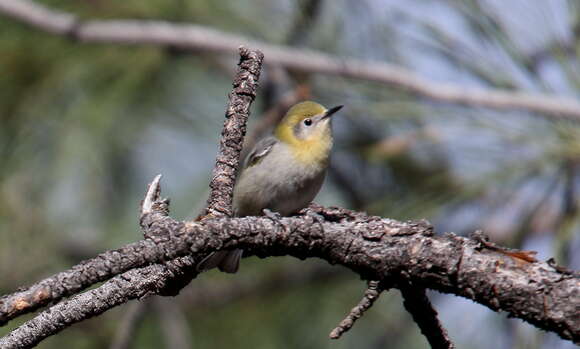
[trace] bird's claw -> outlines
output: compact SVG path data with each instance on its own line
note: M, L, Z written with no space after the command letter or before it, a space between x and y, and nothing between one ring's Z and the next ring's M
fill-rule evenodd
M284 225L283 225L281 221L282 215L281 217L280 213L272 211L266 208L267 209L263 209L262 211L265 217L269 218L271 220L276 224L280 226L284 230L286 230Z
M265 217L269 218L277 223L279 223L282 216L277 212L272 211L269 209L266 208L261 211L263 212Z
M324 232L324 227L323 223L325 222L325 217L311 210L306 210L305 215L312 218L314 222L318 223L322 232L323 234Z

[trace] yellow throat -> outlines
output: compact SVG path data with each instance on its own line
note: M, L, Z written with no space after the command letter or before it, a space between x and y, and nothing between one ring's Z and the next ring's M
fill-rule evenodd
M296 133L298 127L305 119L314 118L325 113L327 109L318 103L307 101L298 104L292 107L276 128L274 134L277 139L289 146L296 160L305 165L316 166L327 166L330 153L332 147L333 141L330 119L323 120L305 137L298 137Z

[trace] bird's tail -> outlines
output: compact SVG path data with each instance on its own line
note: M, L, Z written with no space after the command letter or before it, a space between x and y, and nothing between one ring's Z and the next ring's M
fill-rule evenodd
M206 271L217 267L220 271L228 273L236 273L239 268L239 263L243 252L240 248L235 250L228 250L218 251L213 253L209 255L197 265L197 271Z

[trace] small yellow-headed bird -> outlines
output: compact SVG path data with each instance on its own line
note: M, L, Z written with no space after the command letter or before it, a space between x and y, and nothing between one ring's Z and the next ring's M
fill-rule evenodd
M278 213L283 216L288 216L307 206L314 198L321 188L329 162L330 153L333 143L333 138L331 125L332 115L343 107L339 106L328 109L317 103L306 100L291 107L275 129L273 135L259 141L247 157L235 187L233 201L234 215L238 217L262 215L265 209ZM217 251L209 256L197 266L199 270L207 270L217 267L223 272L236 273L243 250Z

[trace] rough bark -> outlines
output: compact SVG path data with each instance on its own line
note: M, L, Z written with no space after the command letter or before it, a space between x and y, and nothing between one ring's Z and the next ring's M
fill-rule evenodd
M194 278L198 275L196 267L200 259L189 255L159 264L130 270L106 282L103 286L74 297L69 301L63 302L42 313L27 323L27 327L21 327L14 331L5 339L0 339L1 347L33 347L45 338L59 332L72 324L100 314L111 308L132 300L155 294L162 295L175 295ZM219 150L210 185L211 190L207 207L204 214L205 218L231 215L231 202L243 139L251 104L255 98L264 54L239 47L240 59L229 98ZM61 273L28 289L0 299L0 324L23 313L32 311L42 306L78 292L92 284L100 278L106 280L102 273L96 275L90 274L95 267L97 271L105 269L98 263L90 267L83 266L71 274ZM152 222L166 221L169 211L169 200L160 200L160 174L152 182L141 205L140 223L146 239L158 242L165 241L168 236L166 229L155 229ZM124 287L126 280L139 287ZM63 283L66 279L64 287L51 287ZM100 256L107 261L110 256Z
M104 281L127 270L148 264L147 260L151 257L150 251L155 248L155 243L150 239L127 245L122 248L100 254L95 258L80 264L67 271L59 273L40 282L30 287L0 298L0 325L4 325L11 319L77 293L96 283Z
M482 239L467 239L453 235L433 236L431 226L424 222L399 222L343 209L314 206L305 215L273 221L263 217L227 218L231 213L231 197L250 105L255 95L262 57L259 53L241 49L240 66L230 98L207 208L198 222L178 222L168 216L168 202L159 198L159 176L151 185L142 206L141 225L147 239L103 254L18 292L0 298L0 325L19 315L80 292L95 283L110 279L101 286L55 305L0 339L0 348L30 347L76 322L89 318L130 300L154 294L173 295L197 275L194 267L200 259L215 250L239 248L259 256L290 255L300 258L319 257L333 264L341 264L376 284L390 285L402 289L407 308L414 316L422 331L434 347L452 347L424 293L416 291L429 288L466 297L498 311L502 310L544 329L556 332L563 338L579 341L580 326L577 311L580 302L578 274L549 263L539 263L526 252L506 250ZM183 27L155 22L78 22L75 17L51 11L27 1L0 0L0 10L33 25L58 34L66 34L81 40L147 43L194 48L209 44L209 51L230 51L232 42L219 42L226 35L195 27ZM295 67L331 73L340 68L340 74L372 79L376 75L388 82L421 94L444 92L415 79L387 69L386 77L373 70L389 66L358 67L361 62L335 62L332 57L311 53L285 61L288 49L266 45L273 61ZM506 95L485 95L487 106L512 107L523 101L505 100ZM356 316L369 306L376 293L371 289ZM470 103L463 95L458 103ZM560 115L569 105L555 112Z
M433 236L429 225L422 222L402 222L370 216L342 209L316 207L315 212L325 218L321 223L310 215L282 218L277 223L266 217L255 217L208 219L201 222L178 222L168 217L151 219L154 215L145 215L145 223L158 239L141 241L123 250L125 258L142 264L153 263L187 254L199 256L218 249L242 248L261 257L280 255L290 255L302 259L312 257L322 258L333 264L341 264L351 269L366 279L395 283L410 282L417 287L428 288L465 297L497 311L505 311L510 316L522 319L540 328L558 333L563 338L578 342L580 338L580 321L576 315L580 301L580 282L577 276L558 271L544 262L528 262L486 247L478 241L453 235ZM53 316L61 316L66 308L61 302L56 306L59 311L49 310L48 315L43 313L0 340L0 347L7 347L16 340L30 337L31 329L54 328ZM119 272L125 268L135 268L133 264L121 263L118 252L112 251L84 263L88 267L108 261L110 268L104 272L113 277L112 269ZM87 302L86 306L79 303L85 317L87 311L99 313L105 311L94 302L103 301L107 307L125 301L114 297L110 300L103 296L80 298ZM107 283L117 294L123 285L135 290L134 297L140 297L158 283L158 278L136 288L124 283L125 277L117 277ZM59 323L80 319L77 313L58 318ZM163 272L152 265L147 271L157 273ZM71 277L76 273L72 270L67 272Z
M44 339L59 332L73 324L101 314L112 308L123 304L131 300L138 299L161 292L165 288L170 287L166 283L176 277L190 266L186 265L179 265L179 261L187 263L190 259L182 258L171 263L172 268L167 265L155 264L144 268L134 269L113 278L94 290L88 291L61 302L28 321L4 337L0 338L0 348L6 349L15 348L30 348L35 346Z
M228 212L228 204L231 205L235 171L239 160L239 154L251 103L255 98L263 56L259 51L250 51L241 47L239 67L233 82L233 89L229 95L229 100L226 112L226 119L222 133L222 138L212 181L210 185L213 189L208 200L208 207L213 216L218 216L220 212ZM143 264L123 256L127 249L145 247L129 245L124 249L100 255L90 265L80 264L68 272L57 274L27 289L0 298L0 326L19 315L34 311L46 305L75 294L96 283L106 280L114 275L118 275L121 271L107 264L112 260L119 259L120 263L116 264L124 271ZM147 238L156 241L164 237L154 235L160 231L149 231L147 224L143 217L148 214L148 221L162 219L168 214L168 201L159 201L159 183L161 176L157 176L150 187L142 204L140 224ZM174 295L195 276L195 263L188 255L171 265L172 261L167 262L169 268L174 269L178 266L188 267L189 271L179 272L180 279L174 278L166 283L167 288L159 292L163 295ZM219 192L220 185L223 190Z
M229 101L225 117L226 117L222 131L219 150L210 185L210 193L205 211L202 215L215 217L232 215L232 200L237 171L240 161L240 156L246 131L246 126L250 111L250 107L256 96L262 63L264 56L260 51L252 51L240 47L240 57L239 70L234 79L232 91L229 96Z

